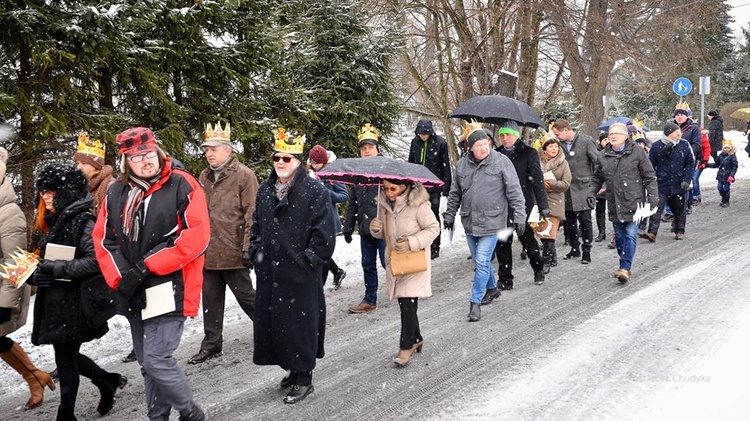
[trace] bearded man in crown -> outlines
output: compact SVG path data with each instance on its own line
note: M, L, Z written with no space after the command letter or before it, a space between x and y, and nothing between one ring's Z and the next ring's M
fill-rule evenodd
M301 164L305 140L304 136L297 136L290 142L290 135L281 127L274 134L273 172L259 187L250 233L249 257L256 273L256 297L254 319L254 343L253 362L259 365L277 365L289 372L281 381L280 388L288 390L283 402L292 405L302 400L313 391L312 372L316 365L316 358L324 357L324 342L326 310L323 288L323 277L335 246L335 231L329 193L321 182L308 176L305 167Z

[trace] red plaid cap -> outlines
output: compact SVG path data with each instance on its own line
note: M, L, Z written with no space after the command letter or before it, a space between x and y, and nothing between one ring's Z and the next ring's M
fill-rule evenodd
M124 131L116 136L116 142L119 154L131 154L151 151L156 150L157 146L155 137L151 129L143 127L137 127L135 128L131 128Z

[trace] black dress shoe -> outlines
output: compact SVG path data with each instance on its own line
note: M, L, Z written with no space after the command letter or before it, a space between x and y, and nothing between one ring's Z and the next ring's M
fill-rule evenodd
M604 232L600 232L597 236L594 241L596 242L600 242L605 240L606 239L606 235Z
M305 399L314 389L312 384L305 386L297 385L293 385L289 390L287 394L283 399L284 403L289 404L294 404L299 402Z
M133 348L130 353L120 361L124 362L122 363L127 363L136 361L136 358L135 353Z
M432 249L431 252L431 260L433 260L439 257L439 249Z
M216 351L200 350L199 352L189 359L188 364L199 364L216 357L222 356L224 354L220 351Z
M582 255L581 254L580 250L576 248L572 248L569 253L564 256L563 258L564 260L568 260L580 257Z

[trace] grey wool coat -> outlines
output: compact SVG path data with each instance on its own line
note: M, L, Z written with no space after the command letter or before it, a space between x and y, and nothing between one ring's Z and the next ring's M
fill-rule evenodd
M566 194L566 211L586 211L591 209L587 202L587 197L594 197L594 195L590 195L594 167L597 161L599 155L595 141L591 137L576 132L570 151L566 146L566 142L560 142L562 146L562 150L569 165L572 178L570 187Z

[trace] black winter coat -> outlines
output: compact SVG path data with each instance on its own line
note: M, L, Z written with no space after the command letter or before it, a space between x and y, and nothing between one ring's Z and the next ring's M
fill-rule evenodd
M284 199L280 200L276 197L275 186L277 179L275 172L260 185L250 233L250 251L257 279L254 321L254 345L253 362L259 365L277 365L285 369L295 371L310 371L316 366L316 358L324 357L324 344L326 312L323 284L324 266L331 258L335 245L335 236L328 190L318 181L308 176L304 168L300 166Z
M679 126L682 132L682 139L685 139L690 145L693 152L693 157L702 157L702 137L701 130L698 124L697 124L688 118L685 123ZM672 121L676 124L676 121Z
M722 143L724 138L723 117L719 116L711 118L709 125L709 132L708 136L711 147L711 152L714 153L718 152L722 150Z
M502 146L497 148L498 151L509 158L513 164L517 174L525 200L526 208L525 210L527 217L536 203L540 211L544 209L549 209L549 207L538 151L524 144L520 138L516 142L512 151L508 151Z
M691 148L687 141L682 139L674 146L667 140L663 136L661 140L654 142L649 153L649 159L654 167L657 179L659 194L673 195L678 194L685 194L680 185L684 182L691 183L695 167L695 159Z
M443 137L432 134L425 143L418 135L412 139L409 153L408 162L423 165L441 180L445 183L442 187L433 188L427 190L431 193L439 191L444 196L448 196L450 191L452 178L451 173L451 167L447 142Z
M68 281L55 281L51 286L38 289L35 304L33 330L31 339L33 344L59 344L71 342L86 342L101 337L108 332L107 320L115 314L115 293L106 284L97 263L92 237L95 221L95 217L91 211L94 199L90 196L73 203L60 212L50 232L42 238L39 244L43 253L47 243L52 243L76 247L75 258L70 261L55 261L54 276Z
M350 191L345 221L342 230L342 234L352 234L354 230L355 221L358 226L358 231L360 235L370 235L369 224L377 215L377 199L379 190L378 186L360 186L354 185Z
M728 183L727 178L730 176L734 177L738 168L738 163L735 153L728 154L723 152L717 156L718 165L717 163L718 169L716 179L724 183Z

